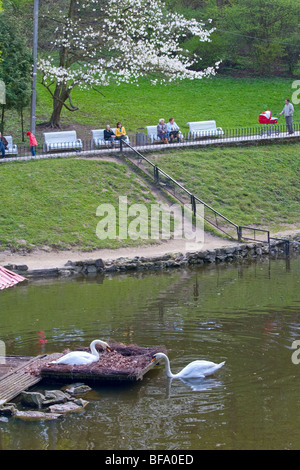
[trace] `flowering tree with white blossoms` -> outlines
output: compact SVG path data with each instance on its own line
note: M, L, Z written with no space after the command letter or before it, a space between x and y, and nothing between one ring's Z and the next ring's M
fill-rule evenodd
M208 41L212 30L207 30L204 25L193 19L188 20L181 15L167 10L162 0L123 0L121 4L115 0L70 0L69 11L54 20L58 25L55 31L56 37L52 44L54 50L59 50L59 64L50 56L39 61L39 69L42 74L42 82L51 94L53 101L53 110L50 122L51 127L59 127L61 112L64 106L70 111L76 111L78 108L72 104L71 93L76 86L84 89L107 86L113 81L117 84L124 82L136 84L141 77L149 76L153 84L165 83L180 79L199 79L215 74L218 63L202 71L191 70L196 58L190 56L188 52L181 47L180 41L186 37L196 36L201 41Z

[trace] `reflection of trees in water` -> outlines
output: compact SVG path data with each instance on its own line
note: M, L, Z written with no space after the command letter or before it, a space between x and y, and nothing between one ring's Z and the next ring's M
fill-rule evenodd
M173 272L176 276L176 280L170 284L167 288L165 288L159 292L156 298L152 300L149 307L152 311L152 309L157 310L159 319L159 320L163 321L164 317L165 308L175 304L177 299L181 299L185 297L182 293L188 294L190 293L191 285L193 282L193 275L191 270L181 270L179 271ZM178 273L180 277L178 278Z
M246 335L251 331L253 315L271 312L271 318L265 320L264 335L276 336L281 328L284 338L297 336L297 332L293 326L290 336L287 331L292 328L278 312L283 310L293 302L298 291L297 261L289 258L279 260L273 260L265 259L232 265L218 265L208 266L176 272L176 279L166 288L162 289L154 299L148 302L147 309L159 323L161 327L171 330L183 331L184 325L191 329L193 325L195 329L221 328L224 334L232 332L232 325L228 328L228 316L235 315L237 329L239 329L239 319L243 318L247 325ZM276 305L276 312L274 317L272 310L268 305ZM268 324L272 330L268 332ZM289 277L285 278L288 272Z

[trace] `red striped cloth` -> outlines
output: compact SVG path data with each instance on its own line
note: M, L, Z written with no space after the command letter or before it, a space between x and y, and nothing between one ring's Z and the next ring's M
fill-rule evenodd
M13 286L18 283L23 281L27 278L25 278L0 266L0 290Z

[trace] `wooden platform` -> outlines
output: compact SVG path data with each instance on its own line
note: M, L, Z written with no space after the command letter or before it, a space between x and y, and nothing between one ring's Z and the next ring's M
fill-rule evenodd
M39 365L44 361L49 361L50 356L45 355L43 356L32 357L20 356L6 356L4 364L0 364L0 405L1 405L13 399L23 391L36 384L42 380L42 378L39 374L35 375L32 371L38 363Z
M4 362L0 364L0 405L12 400L22 392L42 381L42 380L61 383L62 382L67 383L80 381L91 382L95 384L104 384L136 382L142 380L145 374L151 370L157 363L152 361L152 356L157 352L166 352L165 347L151 348L144 348L134 345L126 346L122 344L111 345L112 352L100 352L100 360L90 365L85 365L73 366L62 364L51 363L60 357L65 353L56 353L34 357L22 356L6 356ZM87 347L80 350L89 350Z

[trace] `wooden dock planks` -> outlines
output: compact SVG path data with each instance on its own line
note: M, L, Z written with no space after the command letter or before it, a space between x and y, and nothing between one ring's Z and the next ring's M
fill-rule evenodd
M41 360L50 356L44 355L43 356L31 357L23 357L19 359L19 365L11 368L12 369L0 378L0 405L1 405L13 399L17 396L22 392L36 384L42 380L41 374L35 375L30 372L30 368L34 368L35 364L40 364ZM15 364L17 364L18 362L15 357Z

